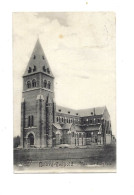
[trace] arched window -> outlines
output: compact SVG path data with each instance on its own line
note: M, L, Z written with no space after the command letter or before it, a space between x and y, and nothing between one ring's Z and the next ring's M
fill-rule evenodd
M31 82L29 80L27 83L27 88L31 88Z
M43 67L43 71L46 72L46 69L44 65Z
M32 115L30 116L28 116L28 127L30 127L34 126L34 116Z
M72 132L72 137L74 137L74 132Z
M62 117L62 121L63 123L63 119Z
M48 81L44 80L44 85L45 89L47 86L47 82Z
M59 118L57 116L57 122L59 122Z
M48 67L47 70L48 74L50 74L50 71Z
M34 118L32 114L31 119L31 126L34 126Z
M36 80L34 78L32 81L32 87L36 87Z
M48 89L52 88L51 87L51 82L49 80L48 85Z
M98 119L98 123L100 123L100 119Z
M36 70L36 66L34 64L33 72L37 71Z
M30 116L28 116L28 127L30 127Z
M29 73L31 73L32 70L31 67L29 67L28 72Z

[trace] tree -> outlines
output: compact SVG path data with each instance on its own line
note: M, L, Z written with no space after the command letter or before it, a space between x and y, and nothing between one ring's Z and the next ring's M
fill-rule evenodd
M20 136L17 136L13 138L14 149L15 148L17 148L20 144Z

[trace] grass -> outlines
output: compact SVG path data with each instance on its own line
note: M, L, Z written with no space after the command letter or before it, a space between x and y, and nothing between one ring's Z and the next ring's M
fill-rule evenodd
M99 147L98 146L85 148L62 148L54 149L56 148L46 149L28 149L30 150L22 149L14 149L14 164L16 165L23 162L28 161L36 162L50 160L68 160L77 161L81 159L90 163L95 163L93 162L102 163L110 163L115 164L116 160L116 146L114 145L108 145Z

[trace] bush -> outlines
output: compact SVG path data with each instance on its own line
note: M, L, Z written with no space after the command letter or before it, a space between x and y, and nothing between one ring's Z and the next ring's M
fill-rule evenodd
M14 143L14 148L17 148L20 144L20 136L16 136L15 138L14 136L13 145Z

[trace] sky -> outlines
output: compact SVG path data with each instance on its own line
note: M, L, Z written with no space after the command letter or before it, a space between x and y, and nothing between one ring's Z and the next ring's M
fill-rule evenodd
M116 102L115 73L115 27L116 21L114 13L110 12L59 12L54 12L24 13L18 12L20 13L13 13L13 67L14 101L14 136L19 135L20 133L20 121L22 90L22 76L25 70L34 47L37 40L39 38L52 71L55 77L55 100L57 104L63 106L75 109L82 109L100 106L106 106L111 117L112 129L114 136L116 133L116 122L115 118L116 116L115 112Z

